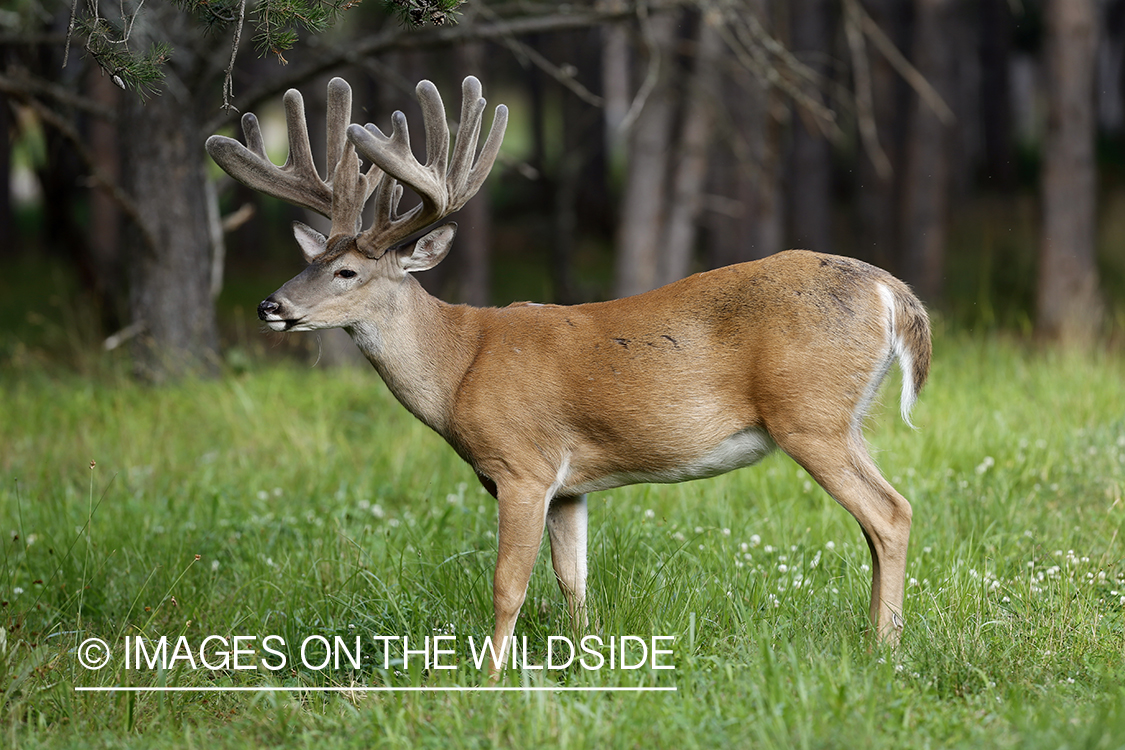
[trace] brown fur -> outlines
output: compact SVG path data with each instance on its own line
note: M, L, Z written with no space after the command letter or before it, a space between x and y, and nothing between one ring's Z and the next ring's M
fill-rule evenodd
M285 97L291 156L284 168L270 163L254 115L243 117L247 146L220 135L209 138L206 146L218 164L246 185L333 218L330 240L300 223L293 230L310 266L259 305L259 316L276 331L345 327L405 408L448 440L499 500L499 547L494 580L495 640L512 635L544 529L549 533L554 570L575 618L584 622L587 520L584 492L643 481L680 481L749 465L776 446L788 453L858 520L873 554L870 618L880 639L894 643L902 629L903 589L911 505L886 482L870 459L860 432L865 412L893 360L904 366L903 416L926 380L931 355L927 314L906 286L883 271L855 260L797 250L697 275L645 294L615 301L568 307L523 303L497 310L447 305L427 295L410 274L436 266L449 250L456 226L447 223L405 247L396 244L455 211L480 188L497 154L508 116L502 104L478 156L476 146L485 105L479 81L470 76L462 82L462 118L451 154L444 107L434 85L423 80L417 87L426 132L427 160L421 164L411 151L404 114L393 115L391 134L351 123L351 88L339 78L328 87L326 168L320 173L313 162L301 95L291 90ZM421 207L398 214L399 182L420 195ZM360 231L363 207L370 197L375 205L373 224ZM377 166L361 176L358 156Z
M859 429L865 408L894 357L891 327L904 348L914 394L924 385L930 362L929 326L924 309L904 284L878 268L850 259L797 250L699 274L642 295L572 307L523 303L497 309L447 305L427 295L403 267L420 269L440 262L453 235L427 244L425 252L405 250L372 260L339 243L268 300L303 327L346 327L404 406L448 440L499 500L499 551L494 582L497 640L512 634L544 529L549 531L556 575L576 617L584 618L586 513L582 488L631 483L643 477L667 482L734 466L707 463L735 444L748 462L775 444L791 456L858 520L873 554L871 620L880 638L894 643L901 631L906 552L912 512L909 503L885 481L868 455ZM329 278L344 265L361 269L362 281L352 292L328 294ZM895 308L889 313L879 285L888 289Z

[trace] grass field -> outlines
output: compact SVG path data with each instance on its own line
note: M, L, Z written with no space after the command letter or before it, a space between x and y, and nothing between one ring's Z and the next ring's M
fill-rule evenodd
M914 503L905 636L895 652L873 648L867 629L868 552L855 522L783 454L717 479L672 486L638 486L590 496L591 634L671 637L674 669L508 670L505 686L664 686L676 692L76 693L75 687L470 686L485 684L466 643L490 633L496 506L453 452L396 404L373 372L260 364L217 380L152 389L110 372L79 376L31 364L0 371L4 399L0 416L0 710L3 747L456 747L529 746L844 748L1125 748L1125 374L1121 353L1069 356L1034 351L1005 339L938 336L932 376L915 413L917 432L897 420L897 387L891 383L868 432L884 473ZM285 669L125 668L126 645L141 636L198 644L207 636L268 635L284 639ZM530 664L543 663L549 636L574 634L543 549L516 633L528 636ZM452 635L458 669L423 670L418 659L386 665L370 637L406 635L415 645L427 636ZM313 635L367 641L360 667L314 669L300 664L298 644ZM96 672L80 665L77 646L91 636L110 644L110 664Z

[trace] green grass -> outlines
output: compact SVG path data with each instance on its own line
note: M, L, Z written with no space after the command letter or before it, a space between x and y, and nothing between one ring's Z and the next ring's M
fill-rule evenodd
M670 486L640 486L590 496L591 633L674 637L674 670L509 671L505 683L581 686L674 685L676 693L76 693L75 686L480 685L484 677L467 661L467 638L489 634L497 507L451 450L395 403L374 373L254 363L239 375L153 390L112 372L78 376L27 360L0 371L0 601L0 736L5 747L450 747L533 746L845 748L960 747L1125 747L1125 398L1125 365L1119 353L1067 355L1031 351L1011 341L944 336L936 341L935 368L915 414L916 433L897 420L897 386L892 382L868 432L882 469L915 506L904 641L896 652L873 648L867 631L868 553L855 522L783 455L713 480ZM305 636L454 635L462 658L457 671L386 668L374 654L356 670L124 670L124 638L280 634L293 664ZM549 636L573 633L544 549L517 629L541 660ZM75 648L90 636L114 646L111 664L98 672L80 667Z

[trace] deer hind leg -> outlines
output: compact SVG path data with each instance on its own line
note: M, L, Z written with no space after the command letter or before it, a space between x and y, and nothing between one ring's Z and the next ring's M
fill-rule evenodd
M879 641L896 646L904 626L903 611L907 551L912 513L910 504L883 477L868 454L861 437L854 433L837 436L792 433L776 439L780 446L812 475L815 480L841 505L855 517L861 527L871 552L872 564L872 592L869 615Z
M575 628L588 626L588 618L585 605L585 596L587 572L587 503L585 495L568 497L556 497L551 503L547 512L546 524L550 539L552 563L560 587L567 602L572 624Z

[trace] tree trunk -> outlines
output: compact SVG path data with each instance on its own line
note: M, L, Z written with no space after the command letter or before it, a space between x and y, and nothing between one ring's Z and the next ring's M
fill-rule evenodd
M1014 160L1012 107L1009 70L1011 53L1012 15L1010 0L982 0L980 4L980 108L984 158L985 180L990 186L1003 190L1013 187L1016 175Z
M485 188L470 199L456 216L460 227L457 252L461 255L458 265L460 270L456 295L458 301L475 306L486 306L491 304L491 251L492 235L491 202Z
M868 44L865 52L869 63L872 98L872 113L880 149L886 155L888 171L882 171L871 152L864 153L859 160L856 206L858 224L856 234L859 244L855 251L856 256L895 271L899 235L899 179L901 171L901 145L904 139L905 126L906 96L901 78L884 56ZM900 0L869 0L863 4L877 24L901 50L905 26L904 15L908 5Z
M784 197L781 180L782 158L782 124L775 114L782 106L778 90L756 75L749 80L750 90L743 93L747 101L750 118L748 133L751 163L749 172L742 170L743 189L748 192L750 229L745 248L747 259L762 258L781 251L784 245ZM775 0L751 0L746 4L767 30L774 30Z
M608 111L592 106L566 87L551 85L559 100L558 109L561 123L560 144L549 184L553 187L551 242L551 275L554 302L566 304L588 301L588 294L581 287L575 273L577 256L585 238L611 233L614 224L610 216L610 197L606 179L607 165L604 116L609 116ZM595 94L607 83L602 66L608 51L603 46L603 29L593 28L552 35L548 51L550 58L558 61L571 70L577 80L597 84L590 87ZM623 49L626 55L623 88L627 85L628 46Z
M96 188L89 192L90 207L88 247L89 251L87 262L90 268L91 286L105 329L112 332L121 327L126 314L123 276L121 258L121 235L122 219L119 207L104 189ZM92 117L88 127L89 146L99 163L99 169L111 179L117 180L120 173L120 146L114 124ZM121 93L108 77L98 71L89 71L87 79L91 97L108 107L115 107Z
M13 127L10 107L6 96L0 92L0 133L7 135L0 144L0 257L14 257L16 253L15 240L16 236L13 219L11 187L11 161L12 139L10 135Z
M913 93L907 128L903 177L902 260L901 269L904 280L913 285L921 298L930 303L938 303L943 295L951 158L950 131L933 110L917 93ZM950 14L953 8L953 0L914 0L915 11L913 53L914 63L919 72L947 102L951 97L951 62L949 58Z
M564 304L572 304L579 301L579 294L573 272L580 223L578 218L579 208L578 204L584 170L592 149L596 149L599 138L584 132L575 98L562 91L563 100L561 108L562 146L551 182L553 186L552 227L550 246L551 259L550 266L554 301Z
M811 115L803 117L799 105L794 105L795 115L792 127L791 168L787 183L790 220L790 246L834 253L832 231L832 155L829 141L810 120ZM828 0L793 0L790 4L791 50L801 62L823 76L829 75L827 62L830 45L831 13ZM824 104L822 91L817 97Z
M171 62L162 93L144 100L135 95L122 97L118 126L122 158L122 181L144 222L144 227L132 226L125 243L130 285L129 304L133 324L144 331L134 339L135 366L138 376L157 381L182 374L215 372L218 364L218 333L211 291L211 242L207 216L203 141L197 93L191 85L199 79L191 64L206 57L202 40L195 39L194 20L173 7L154 6L144 28L135 28L134 35L139 45L147 45L146 32L153 38L170 39L178 52Z
M713 233L710 244L709 265L719 266L766 257L783 249L784 219L781 180L781 126L774 114L774 107L778 106L778 93L756 73L739 64L729 65L723 82L724 100L730 130L718 136L730 149L718 153L714 170L715 192L727 199L716 203L716 211L709 223ZM772 28L772 0L753 0L746 4L766 29Z
M1088 344L1096 336L1102 317L1095 260L1095 210L1096 176L1094 157L1094 64L1097 41L1097 8L1094 0L1048 0L1046 7L1046 63L1048 82L1048 124L1041 181L1043 216L1037 306L1037 332L1042 338L1065 344Z
M615 296L622 297L644 292L657 287L657 268L666 202L668 161L675 116L675 106L670 83L675 62L673 55L677 31L678 15L669 13L657 16L649 21L655 48L650 54L659 55L659 79L633 127L626 184L618 232L615 277Z
M491 303L491 250L492 242L491 201L486 184L459 212L457 219L460 226L458 241L459 266L457 297L461 302L477 306L485 306ZM482 80L488 81L483 43L476 42L463 45L457 49L455 58L459 66L469 74L476 75Z
M658 285L667 284L690 274L703 189L707 175L708 157L714 137L715 108L719 100L716 61L723 47L718 25L722 19L705 11L701 16L696 40L694 65L686 94L682 126L676 156L664 249L658 262Z
M629 109L631 92L629 31L623 23L618 23L604 26L600 30L602 41L601 65L602 69L602 88L605 101L604 111L605 127L605 151L610 154L616 153L622 140L621 128Z

